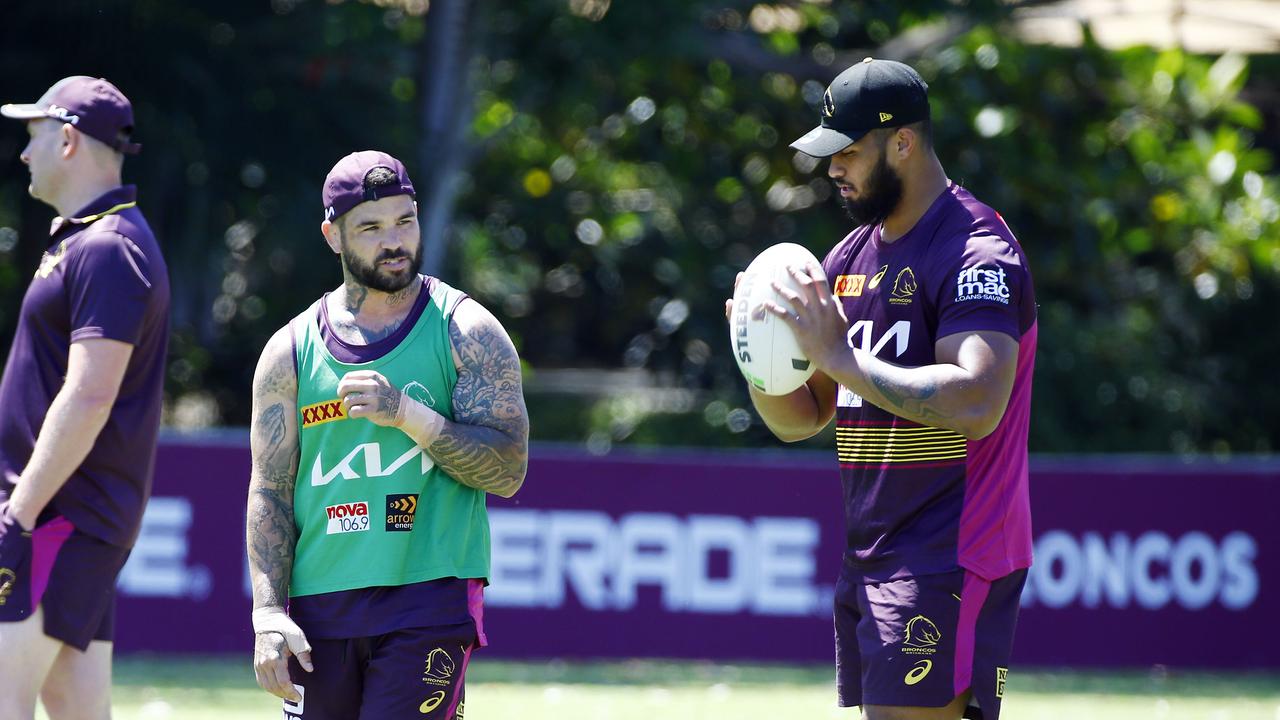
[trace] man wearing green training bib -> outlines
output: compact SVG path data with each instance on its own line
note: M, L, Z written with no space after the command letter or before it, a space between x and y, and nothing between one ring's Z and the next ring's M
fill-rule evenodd
M446 720L463 717L463 680L471 651L486 644L482 618L483 587L489 571L490 549L485 493L511 497L524 481L528 450L528 423L516 350L501 324L477 302L436 278L418 274L422 246L413 187L401 162L384 153L364 150L341 159L325 178L322 234L340 259L345 280L278 331L264 348L254 378L247 540L254 601L255 669L260 686L284 700L285 717L306 720L353 720L357 718L420 718Z

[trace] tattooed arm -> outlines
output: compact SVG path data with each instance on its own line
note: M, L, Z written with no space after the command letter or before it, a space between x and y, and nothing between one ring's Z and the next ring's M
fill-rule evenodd
M935 343L935 364L908 368L882 360L864 349L850 347L847 340L848 323L838 299L832 295L820 267L791 268L800 289L792 290L774 286L790 307L767 301L759 311L772 313L792 329L802 352L826 375L877 406L903 418L931 426L951 429L971 439L979 439L993 432L1004 415L1016 374L1019 343L1012 336L996 331L963 332L940 338Z
M255 372L250 438L252 460L246 526L249 567L253 598L255 638L255 670L259 684L271 694L297 701L299 697L289 680L287 658L295 653L305 669L310 669L309 648L301 631L284 614L297 539L293 511L294 488L299 461L299 439L297 421L297 384L290 331L286 325L267 342Z
M467 299L457 307L448 326L458 378L452 397L453 418L452 422L404 394L375 371L351 371L340 380L338 391L350 418L365 418L376 424L400 428L428 452L434 462L461 484L505 497L511 497L522 485L527 467L529 423L522 391L521 369L515 347L497 319L476 301Z
M869 402L902 417L932 426L951 429L971 439L979 439L993 432L1003 417L1014 383L1019 348L1017 340L1001 332L980 331L954 334L937 340L935 344L935 364L910 369L884 361L861 349L856 349L845 355L846 374L839 379Z
M277 332L267 344L259 361L254 377L251 435L252 465L249 492L247 541L255 607L284 606L287 599L296 535L293 511L293 494L299 459L299 445L297 421L297 382L293 364L291 339L287 327Z
M527 468L529 424L522 388L521 368L515 348L504 328L490 312L474 300L464 300L454 311L449 327L458 379L452 398L454 422L446 424L438 436L426 449L459 482L506 497L514 495L523 482Z

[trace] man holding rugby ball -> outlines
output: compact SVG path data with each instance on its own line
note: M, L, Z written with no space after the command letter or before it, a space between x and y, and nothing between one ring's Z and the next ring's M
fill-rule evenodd
M804 386L781 397L750 390L757 411L778 438L792 443L815 435L836 417L838 458L845 499L847 546L835 596L837 686L840 706L861 706L866 719L999 718L1020 594L1033 557L1027 479L1027 435L1037 327L1033 285L1024 251L998 213L948 178L933 149L927 86L915 70L901 63L868 58L838 75L824 94L821 123L790 146L803 154L831 159L828 172L857 227L831 249L821 266L790 267L796 288L776 287L776 297L754 311L773 313L793 330L798 345L817 370Z

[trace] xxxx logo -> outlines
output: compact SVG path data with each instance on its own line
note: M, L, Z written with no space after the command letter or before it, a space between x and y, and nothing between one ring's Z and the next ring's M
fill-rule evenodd
M301 408L302 422L302 427L305 428L333 421L348 419L340 399L317 403Z
M856 274L854 275L839 275L834 283L833 294L839 297L856 297L862 294L866 279L866 274Z

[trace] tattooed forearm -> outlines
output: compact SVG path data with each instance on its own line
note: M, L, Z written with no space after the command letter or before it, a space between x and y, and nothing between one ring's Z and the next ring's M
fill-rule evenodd
M897 411L909 419L929 424L934 424L949 419L951 415L926 402L935 396L938 388L935 383L927 383L915 390L897 385L881 375L872 375L871 382L891 407L887 408L892 412Z
M293 504L299 457L296 398L297 386L292 361L292 344L286 328L271 339L259 362L254 381L254 411L250 432L252 460L246 521L246 540L255 607L283 606L287 600L296 540Z
M527 466L528 446L528 421L522 391L519 361L513 346L494 318L485 312L482 321L465 324L464 331L455 320L449 327L451 340L459 360L458 380L453 393L453 422L447 424L428 448L433 459L458 481L472 487L503 496L511 496L522 484Z
M287 487L280 481L255 482L249 498L247 540L255 607L283 606L287 600L296 540L293 510L292 481L290 476Z

